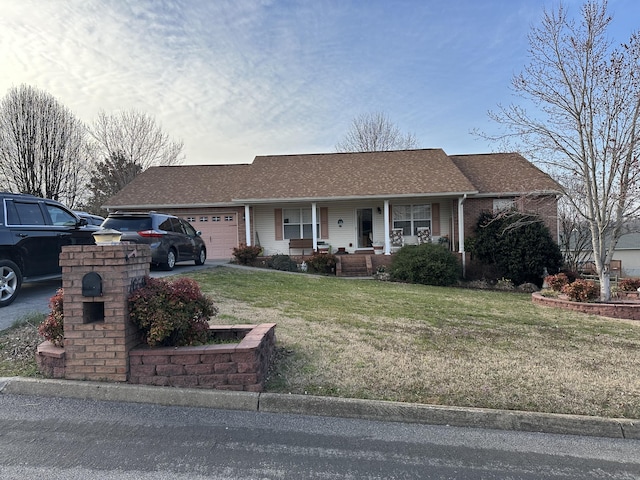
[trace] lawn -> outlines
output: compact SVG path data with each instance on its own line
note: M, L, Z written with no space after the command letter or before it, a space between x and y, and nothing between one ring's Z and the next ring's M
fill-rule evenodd
M465 406L633 418L640 418L640 322L609 319L533 305L529 294L425 286L287 273L219 267L191 275L212 298L221 312L211 323L222 324L276 322L278 352L267 386L269 392L308 394ZM35 347L40 340L36 331L40 315L18 327L0 333L0 376L35 375Z
M265 271L250 271L222 267L192 276L221 310L212 323L225 324L275 322L279 352L266 390L273 392L324 395L438 404L634 418L640 418L640 322L609 319L533 305L529 294L424 286Z

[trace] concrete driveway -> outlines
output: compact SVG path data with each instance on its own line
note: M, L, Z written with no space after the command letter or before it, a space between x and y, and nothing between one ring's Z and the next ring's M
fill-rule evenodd
M48 281L29 283L23 284L19 297L10 305L6 307L0 308L0 330L6 329L12 326L15 322L23 319L35 313L49 313L48 301L62 285L62 280L48 280ZM193 265L193 262L176 264L174 271L151 270L150 275L152 277L157 278L210 268L228 263L224 260L207 260L204 265L198 266Z

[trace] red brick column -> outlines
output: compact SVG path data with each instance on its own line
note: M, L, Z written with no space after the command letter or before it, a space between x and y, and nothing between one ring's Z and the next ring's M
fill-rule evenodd
M129 321L127 298L130 292L148 275L151 256L149 246L122 243L114 245L69 246L63 247L60 256L63 278L64 300L64 328L65 378L80 380L98 380L126 382L129 374L129 351L139 343L138 329ZM92 271L101 276L102 292L100 296L83 296L83 278Z

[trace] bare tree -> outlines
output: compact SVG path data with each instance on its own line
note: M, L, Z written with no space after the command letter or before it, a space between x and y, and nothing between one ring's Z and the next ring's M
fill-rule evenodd
M640 38L637 33L632 34L628 42L614 49L606 35L611 19L607 12L607 1L586 1L581 10L579 22L569 19L566 8L561 5L554 11L545 11L541 26L533 28L529 36L531 61L521 74L515 76L512 84L516 94L532 105L533 114L518 105L500 106L497 112L490 112L490 116L505 128L503 135L486 137L496 140L511 140L517 149L539 162L554 176L577 179L582 187L578 190L566 189L566 199L589 227L593 256L600 282L601 300L610 299L610 279L609 264L626 222L638 214L640 133L638 122L640 115Z
M120 190L150 166L180 164L183 159L182 155L183 141L172 141L150 115L132 110L113 115L107 115L104 111L100 112L90 131L93 139L92 145L94 162L89 187L91 195L86 204L87 210L97 213L102 203Z
M335 148L337 152L366 152L411 149L418 148L418 143L414 135L410 133L403 134L397 126L391 122L385 114L379 112L363 114L354 119L350 129L342 140L336 144Z
M58 200L74 208L79 195L86 164L85 128L72 112L61 104L49 93L27 85L11 88L0 104L0 188Z
M123 156L128 162L138 164L144 170L151 166L164 165L173 165L181 163L183 159L182 154L183 142L173 140L167 135L150 115L133 110L111 115L101 111L90 130L94 143L95 150L94 152L95 158L108 159Z

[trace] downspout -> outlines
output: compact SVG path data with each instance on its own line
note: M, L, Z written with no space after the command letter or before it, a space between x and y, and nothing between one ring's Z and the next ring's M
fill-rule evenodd
M458 199L458 232L459 252L461 255L462 266L462 270L463 278L466 278L466 258L464 242L464 210L463 205L468 195L464 193L463 197Z
M246 246L250 246L252 245L251 236L251 226L250 213L250 209L249 205L245 204L244 208L245 226L245 238Z
M389 214L389 200L385 199L384 202L384 236L385 240L384 247L384 255L391 255L390 235Z

